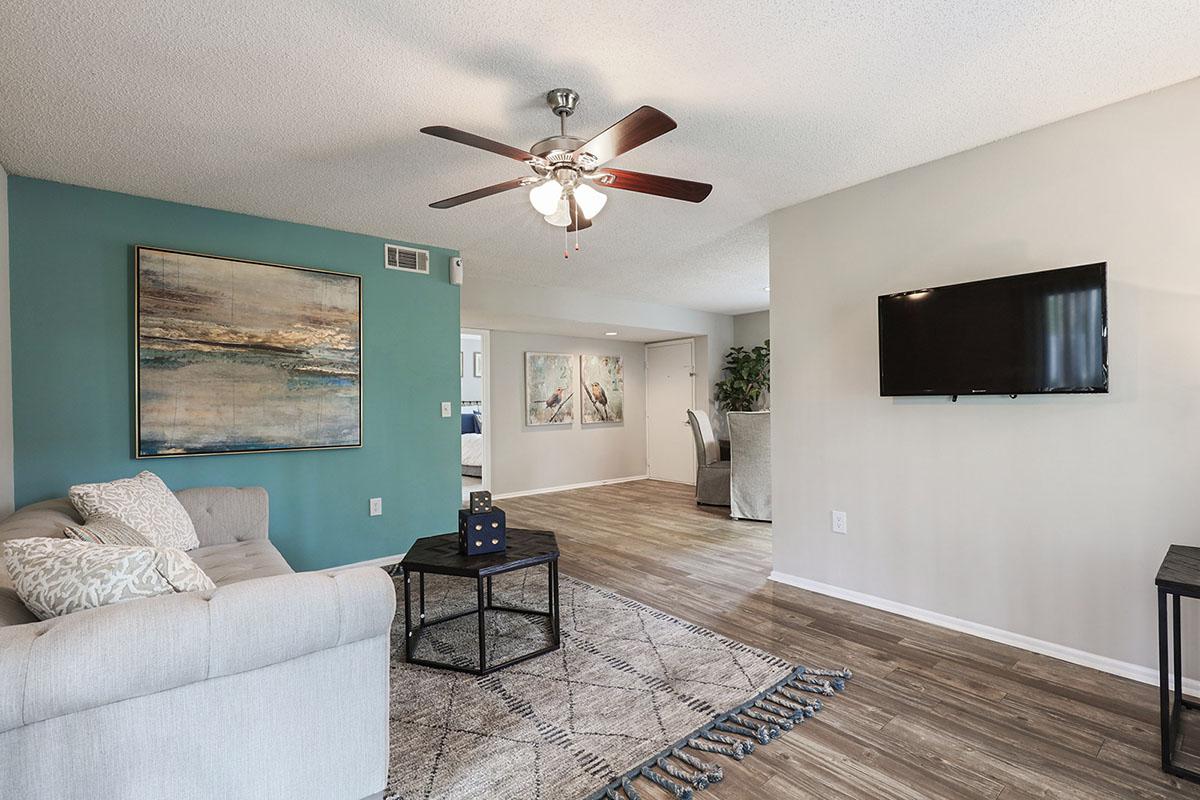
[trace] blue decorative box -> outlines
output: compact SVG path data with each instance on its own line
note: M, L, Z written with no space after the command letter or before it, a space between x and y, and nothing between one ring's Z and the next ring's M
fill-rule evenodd
M501 509L493 507L490 511L483 513L474 513L465 509L459 511L459 552L468 556L502 552L506 549L506 532L505 514Z

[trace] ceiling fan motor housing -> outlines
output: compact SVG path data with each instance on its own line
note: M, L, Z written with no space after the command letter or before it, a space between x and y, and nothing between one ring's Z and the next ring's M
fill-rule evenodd
M554 113L560 116L570 116L574 111L579 101L579 97L578 93L571 89L567 88L554 89L547 93L546 97L546 101Z

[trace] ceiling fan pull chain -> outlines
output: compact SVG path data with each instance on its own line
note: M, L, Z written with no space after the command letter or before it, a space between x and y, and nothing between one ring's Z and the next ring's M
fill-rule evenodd
M579 211L577 203L573 203L574 213L574 221L575 245L574 250L579 251L580 249L578 240L579 234L578 217Z
M568 233L564 227L564 249L563 253L564 255L564 259L569 259L568 246Z

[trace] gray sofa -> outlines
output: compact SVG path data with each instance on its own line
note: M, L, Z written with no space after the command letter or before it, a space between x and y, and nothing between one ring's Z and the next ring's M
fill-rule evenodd
M387 779L389 709L389 632L395 609L394 585L380 568L358 568L335 573L294 573L268 539L268 497L264 489L202 488L176 493L194 522L201 546L189 553L218 586L215 590L136 600L38 622L20 601L0 560L0 797L27 800L163 800L224 800L274 798L293 800L354 800L381 795ZM81 521L66 498L29 505L0 524L0 539L62 535L63 526Z

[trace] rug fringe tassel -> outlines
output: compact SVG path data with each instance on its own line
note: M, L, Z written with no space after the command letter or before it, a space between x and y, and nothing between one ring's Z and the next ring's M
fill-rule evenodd
M672 749L672 755L684 763L705 774L709 784L720 782L723 778L723 771L720 766L711 764L703 761L685 752L679 748Z
M740 761L745 757L745 748L740 746L732 747L713 743L704 739L693 738L688 740L686 744L692 748L704 752L726 755Z
M732 717L730 722L722 722L714 724L714 729L727 733L732 733L753 738L757 740L759 744L765 745L769 743L771 738L765 726L759 726L755 728L742 725L740 718Z
M661 757L656 762L657 766L673 778L687 783L697 790L702 790L708 787L709 783L705 774L698 772L693 773L679 767L665 757Z
M692 789L680 785L646 767L642 767L640 774L643 777L653 782L674 795L679 800L692 800L693 796Z
M671 793L678 800L693 800L693 792L702 790L723 779L723 767L708 763L691 754L687 750L726 756L740 762L754 752L757 745L764 745L822 709L822 701L811 695L832 696L843 689L852 676L850 669L808 669L798 666L788 676L744 704L722 715L591 795L586 800L622 800L616 789L624 792L626 800L642 800L632 782L640 777ZM672 762L671 757L695 771L686 770Z

